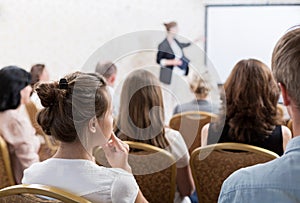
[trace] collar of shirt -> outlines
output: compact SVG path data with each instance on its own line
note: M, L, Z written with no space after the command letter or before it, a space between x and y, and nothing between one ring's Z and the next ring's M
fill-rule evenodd
M300 135L298 136L297 136L290 140L287 145L286 150L284 154L287 154L292 151L296 150L300 150Z

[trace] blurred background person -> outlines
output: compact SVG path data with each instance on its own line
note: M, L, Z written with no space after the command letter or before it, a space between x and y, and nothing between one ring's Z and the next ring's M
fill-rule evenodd
M245 59L239 61L234 67L231 73L227 79L224 85L226 100L226 108L225 105L221 116L225 117L225 123L218 122L205 125L202 130L201 145L204 146L208 144L212 144L226 142L235 142L253 145L270 150L282 156L287 143L291 138L291 132L287 127L280 125L283 123L282 114L278 112L277 104L280 92L270 69L265 64L258 60L254 59Z
M185 57L183 50L183 48L187 47L191 45L191 43L182 43L180 42L175 38L178 32L178 27L176 22L173 21L168 23L164 23L165 29L166 27L167 34L166 38L159 44L158 48L158 52L156 58L156 62L161 66L161 70L160 81L169 84L171 84L172 72L174 72L179 75L188 75L189 71L189 67L188 65L189 61L190 60ZM167 78L167 81L163 80ZM168 69L163 69L166 68Z
M174 109L173 114L176 114L189 111L200 111L218 113L217 108L213 106L211 102L207 100L210 90L207 83L205 81L200 75L193 74L192 78L190 82L190 88L193 93L194 93L195 99L189 102L182 104L177 105Z
M106 79L107 83L107 87L112 99L113 109L113 116L116 117L118 113L118 109L119 103L118 105L119 98L115 93L114 87L117 75L117 68L115 64L110 61L105 61L107 62L99 62L96 67L95 72L101 75Z
M32 66L30 72L32 80L31 81L31 85L33 89L34 87L34 85L39 82L45 82L49 81L49 75L48 71L45 66L44 64L36 64ZM31 101L35 104L38 109L42 109L43 107L41 104L40 100L36 93L34 91L31 96Z
M9 150L12 167L16 183L20 183L23 176L23 171L32 164L39 161L39 157L38 152L41 144L39 138L35 134L35 130L31 124L26 109L25 104L29 102L32 89L30 85L31 77L28 72L16 66L9 66L1 69L0 72L0 132L6 142L7 142Z
M164 107L162 95L162 92L158 78L147 70L139 69L129 74L125 80L122 89L121 95L120 110L117 121L117 126L116 135L122 140L126 140L140 142L152 145L169 151L174 157L176 161L177 173L176 179L177 189L175 195L174 202L180 202L185 203L190 201L189 197L194 190L194 184L189 164L189 152L180 132L170 129L164 125Z

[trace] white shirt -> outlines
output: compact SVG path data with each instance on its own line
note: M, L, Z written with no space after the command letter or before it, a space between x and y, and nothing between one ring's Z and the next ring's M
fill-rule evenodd
M165 148L165 150L169 151L174 157L176 161L176 167L178 168L182 168L188 165L189 163L190 156L189 155L188 149L184 140L180 132L174 130L169 128L165 128L165 136L169 143L170 147ZM190 199L186 196L185 197L181 197L179 192L180 191L176 190L174 199L174 203L191 203Z
M133 175L121 169L115 168L107 168L99 166L91 161L82 159L67 159L51 158L43 162L34 164L29 168L24 171L24 176L22 180L22 184L42 184L57 187L68 191L83 197L93 202L97 202L106 203L110 202L123 203L130 203L134 202L137 196L139 189Z
M40 110L44 108L41 103L40 99L37 94L36 92L33 92L30 98L33 103L34 103L38 110Z
M171 48L175 56L175 60L176 59L180 60L183 56L183 52L181 48L179 46L173 38L172 42L169 42ZM173 66L173 72L178 75L182 75L181 76L185 75L185 70L180 69L178 66ZM162 66L165 66L166 60L167 59L163 59L160 61L160 65Z
M169 143L169 146L171 146L164 149L168 151L174 156L174 157L176 161L176 167L178 168L182 168L188 165L189 163L190 156L189 155L188 149L184 140L182 136L179 131L175 131L175 130L169 128L165 128L165 136Z

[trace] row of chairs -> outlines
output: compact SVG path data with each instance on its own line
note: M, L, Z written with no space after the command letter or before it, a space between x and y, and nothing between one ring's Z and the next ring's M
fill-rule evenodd
M220 144L199 148L201 139L201 130L204 125L212 120L218 118L214 114L203 112L188 112L173 116L170 122L170 127L180 131L189 147L191 158L191 166L196 185L198 196L203 202L206 199L215 201L222 183L226 177L239 168L258 163L262 163L278 156L274 153L269 153L269 151L261 149L264 153L271 154L268 159L262 160L250 159L241 155L242 151L245 155L253 154L254 158L256 153L250 152L246 145L231 143ZM175 190L176 174L176 167L172 155L168 152L159 148L141 143L127 142L135 152L131 153L129 157L129 161L132 166L135 177L145 197L153 202L173 202ZM0 135L0 149L1 153L0 160L0 164L3 166L0 170L0 188L15 184L11 168L8 151L6 143ZM100 165L109 166L101 149L97 148L94 153L98 162ZM219 181L211 181L212 174L206 174L204 171L205 167L209 173L212 169L214 167L213 171L218 175L214 178ZM239 161L240 165L234 164L236 158L241 157ZM207 186L210 182L215 188L214 190ZM236 168L229 167L231 160ZM250 146L251 150L256 147ZM225 164L221 161L227 161ZM209 153L211 154L204 159ZM228 154L227 158L223 157ZM242 146L242 150L238 148ZM160 191L164 191L162 195ZM211 197L207 197L208 193ZM247 160L251 161L246 163Z
M276 153L257 147L249 145L236 143L222 143L198 148L193 151L191 155L190 164L197 191L199 202L217 202L222 183L229 175L240 168L250 166L255 164L267 162L278 157ZM174 198L176 181L176 167L174 158L170 153L163 149L142 143L126 141L134 152L130 152L129 160L133 173L142 192L149 202L173 202ZM0 190L0 202L18 202L17 200L24 200L19 202L89 202L83 198L54 187L39 185L17 185L6 187ZM102 149L99 147L94 150L94 154L98 164L109 167L109 165L105 157ZM53 198L56 200L46 199L35 195L41 195Z
M222 183L229 175L240 168L266 162L279 157L277 154L268 150L249 145L236 143L219 143L221 144L209 145L210 146L196 148L191 154L190 164L197 191L199 202L217 202ZM151 145L136 142L126 141L132 150L130 153L128 161L132 168L133 173L142 192L149 202L173 202L176 184L176 169L174 157L167 151ZM101 147L99 147L94 150L94 155L98 164L103 166L110 167L106 159L103 151Z

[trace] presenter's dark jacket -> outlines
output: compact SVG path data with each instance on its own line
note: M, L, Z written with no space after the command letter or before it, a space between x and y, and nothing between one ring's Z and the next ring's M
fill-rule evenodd
M175 57L174 53L167 39L165 39L159 44L157 56L156 60L159 65L161 60L162 59L174 59ZM186 75L187 75L189 71L188 62L189 64L189 59L186 58L183 51L182 52L183 56L181 59L183 63L182 64L180 67L182 69L186 71L185 74ZM191 43L181 43L176 39L174 39L174 40L182 50L182 49L191 45ZM173 66L165 66L168 68L173 69Z

